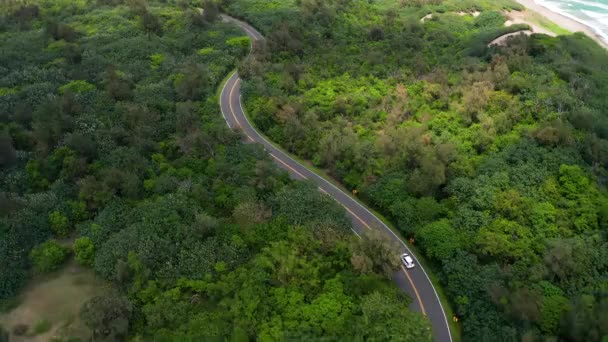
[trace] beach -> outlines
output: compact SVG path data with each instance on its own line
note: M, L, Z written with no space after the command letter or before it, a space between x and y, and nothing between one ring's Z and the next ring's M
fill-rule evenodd
M528 9L541 15L562 28L572 32L582 32L597 42L601 46L608 49L608 42L604 41L593 29L575 20L552 11L549 9L538 4L533 0L518 0L516 1ZM534 28L534 23L526 22L532 27ZM541 31L537 33L546 33Z

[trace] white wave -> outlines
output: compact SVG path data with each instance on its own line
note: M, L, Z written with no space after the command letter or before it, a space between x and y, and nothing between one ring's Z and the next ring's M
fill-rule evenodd
M587 6L592 7L594 7L600 9L608 10L608 5L596 2L592 2L583 0L570 0L570 1Z
M538 4L556 13L569 18L578 22L590 28L606 42L608 43L608 28L603 28L594 21L586 20L570 13L570 11L563 9L558 5L553 2L549 1L541 0L533 0ZM602 25L601 21L599 24ZM580 1L582 0L575 0Z
M608 13L601 13L585 10L581 10L582 14L583 13L589 17L596 20L601 23L604 22L608 23Z

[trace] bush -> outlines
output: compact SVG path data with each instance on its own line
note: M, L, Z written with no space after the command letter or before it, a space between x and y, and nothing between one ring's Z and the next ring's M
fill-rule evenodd
M42 334L50 330L52 326L52 323L45 319L40 319L42 320L37 321L33 328L32 335L37 335Z
M49 216L49 221L51 225L51 228L56 235L60 237L66 237L70 232L70 228L69 219L58 211L53 211Z
M76 240L73 246L73 250L75 254L75 258L78 263L83 266L92 267L95 255L95 247L91 239L87 237L81 237Z
M60 245L55 240L49 240L32 249L30 253L30 258L37 272L48 272L57 270L69 254L69 249Z

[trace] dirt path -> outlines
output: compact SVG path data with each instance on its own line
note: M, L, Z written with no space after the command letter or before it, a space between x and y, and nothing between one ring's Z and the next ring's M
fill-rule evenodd
M529 30L522 30L524 31L511 32L513 33L506 34L495 39L487 45L489 46L496 45L506 45L507 42L510 37L513 37L522 34L526 35L530 35L535 33Z

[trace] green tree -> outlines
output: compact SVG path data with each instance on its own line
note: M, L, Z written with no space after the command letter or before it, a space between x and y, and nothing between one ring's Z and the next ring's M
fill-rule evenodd
M476 240L483 252L507 260L511 260L521 258L531 253L530 247L532 235L528 229L515 222L504 219L497 219L488 226L481 229Z
M49 272L57 270L66 259L70 253L69 248L61 246L55 240L49 240L33 248L30 253L30 258L36 271L43 273Z
M87 237L82 237L75 240L73 247L72 247L74 252L76 261L81 265L89 267L93 265L95 254L95 247L91 239Z
M53 211L49 216L49 221L52 229L56 236L61 237L67 237L71 230L71 226L68 218L58 211Z
M400 263L398 253L397 255L398 248L394 242L377 230L374 230L363 235L362 239L360 239L354 242L353 250L351 260L354 269L363 274L373 272L391 278L394 272L399 269Z
M133 309L132 305L128 299L117 293L111 292L100 296L94 297L82 305L80 313L80 317L88 328L92 330L94 339L101 341L114 341L126 338L129 330L129 323Z
M433 258L440 261L452 258L456 251L462 248L458 234L447 219L443 219L426 225L417 231L416 235L417 239L423 247L428 255Z
M429 322L421 316L406 309L406 303L398 298L395 294L388 294L376 292L363 296L361 306L362 315L353 328L357 331L357 336L362 336L365 340L374 341L432 341L432 336Z

